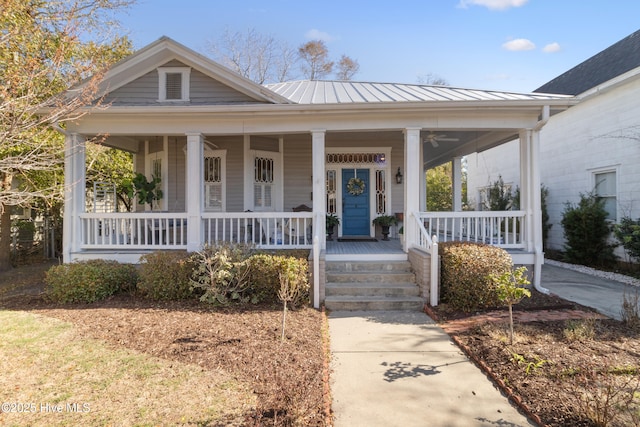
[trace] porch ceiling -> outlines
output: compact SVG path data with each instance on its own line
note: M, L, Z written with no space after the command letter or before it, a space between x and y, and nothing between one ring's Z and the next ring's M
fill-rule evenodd
M423 146L423 160L425 168L432 168L449 161L454 157L464 156L476 152L481 152L509 141L518 138L518 129L484 130L430 129L421 131L421 139ZM357 141L365 141L372 144L379 143L386 143L394 139L403 140L402 131L370 132L328 132L327 137L327 143L336 143L340 144ZM104 140L104 145L135 153L139 146L139 141L143 141L147 137L139 135L124 136L112 135Z
M449 130L445 129L435 129L432 131L421 131L421 140L423 144L423 160L425 168L429 169L450 161L455 157L465 156L477 152L481 152L518 138L519 129L512 129L469 131L468 130L462 131L453 129ZM431 138L435 134L435 140Z

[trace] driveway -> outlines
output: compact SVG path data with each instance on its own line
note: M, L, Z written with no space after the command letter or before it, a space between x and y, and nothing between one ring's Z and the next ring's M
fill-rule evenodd
M635 296L640 291L639 287L622 283L614 280L600 277L546 263L542 266L541 285L560 297L595 309L599 312L611 318L621 320L621 312L623 297Z

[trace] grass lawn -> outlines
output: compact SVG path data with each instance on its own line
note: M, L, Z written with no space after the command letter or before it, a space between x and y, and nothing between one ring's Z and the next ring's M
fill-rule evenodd
M80 336L73 324L35 314L16 311L0 311L0 400L3 404L0 420L1 425L178 425L182 424L201 425L225 421L233 425L235 420L242 421L242 414L255 404L255 397L248 386L234 379L225 372L167 360L124 348L118 348L101 341Z

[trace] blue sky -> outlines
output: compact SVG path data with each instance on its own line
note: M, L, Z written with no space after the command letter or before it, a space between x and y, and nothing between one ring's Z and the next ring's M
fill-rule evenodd
M226 29L232 32L254 29L261 34L270 35L296 48L311 39L324 39L334 60L344 54L358 61L361 69L353 80L377 82L417 83L419 77L432 73L446 79L451 86L522 92L529 92L630 34L640 29L640 0L451 0L393 1L325 0L321 1L289 0L137 0L137 4L118 18L138 49L165 35L207 56L208 42L219 40Z

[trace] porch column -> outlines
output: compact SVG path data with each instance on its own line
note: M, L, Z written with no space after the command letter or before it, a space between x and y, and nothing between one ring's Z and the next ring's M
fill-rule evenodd
M454 157L452 161L452 186L453 200L452 207L454 212L458 212L462 211L462 157Z
M254 181L254 171L253 156L251 156L251 140L250 135L246 134L243 137L243 153L244 165L243 169L244 173L243 196L244 201L243 206L243 211L253 210L254 206L253 193L254 190L252 185Z
M419 202L419 208L421 212L427 212L427 200L426 193L427 189L426 180L426 169L424 163L424 143L420 141L419 147L420 171L420 184L419 189L420 193Z
M406 170L405 175L404 211L406 220L404 224L405 232L405 241L403 250L406 252L409 248L417 244L417 229L415 219L412 219L412 215L418 212L420 207L420 197L416 197L420 189L420 180L425 179L424 175L420 176L422 160L419 156L420 150L420 128L407 128L404 130L405 144L404 161Z
M187 174L186 190L187 198L187 216L188 220L187 235L187 251L190 252L200 250L202 245L201 233L202 221L201 217L202 209L202 192L203 194L202 182L203 172L202 174L204 152L203 151L203 144L204 138L202 134L198 133L187 133L187 163L188 167Z
M311 132L312 134L312 172L313 182L312 186L313 196L313 210L314 214L313 225L313 235L319 237L320 250L326 249L326 225L325 221L326 209L326 197L325 192L326 188L325 175L325 130L315 130Z
M72 261L72 254L80 251L82 234L81 233L82 223L78 215L84 212L85 206L85 188L86 184L85 151L85 142L79 134L75 133L65 134L65 189L64 211L63 222L63 262L67 263Z

